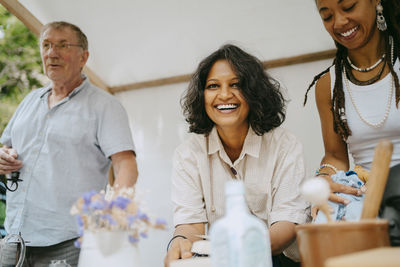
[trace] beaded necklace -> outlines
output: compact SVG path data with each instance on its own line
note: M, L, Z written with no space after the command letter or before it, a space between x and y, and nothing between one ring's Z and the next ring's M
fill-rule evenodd
M378 122L376 123L372 123L367 120L361 113L356 104L350 87L348 79L347 78L346 71L344 68L344 77L346 88L349 94L352 103L354 107L356 112L362 121L368 125L374 128L380 128L384 123L388 117L388 116L390 112L392 96L393 95L394 81L393 77L390 73L389 75L391 75L391 85L389 91L387 104L383 118Z
M344 74L343 77L344 75L345 86L349 94L352 103L354 107L356 112L362 121L366 124L374 128L380 128L384 123L387 119L389 115L391 106L393 92L394 90L394 79L393 75L389 74L391 78L391 85L389 90L388 99L384 115L382 119L378 122L376 123L372 123L366 120L364 116L361 113L356 104L350 87L349 82L347 77L346 68L343 69ZM393 57L394 47L392 38L390 38L389 41L391 45L391 57L390 59L392 63L393 61Z
M347 61L353 69L358 71L361 72L366 72L370 71L379 65L385 57L385 55L384 53L380 59L379 57L379 59L376 63L369 67L365 68L360 68L354 65L351 61L349 57L347 55Z

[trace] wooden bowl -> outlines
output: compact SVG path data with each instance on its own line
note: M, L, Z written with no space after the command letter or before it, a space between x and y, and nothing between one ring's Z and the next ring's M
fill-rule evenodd
M344 221L321 224L306 224L296 226L297 239L302 265L304 267L322 267L327 258L344 254L354 252L385 246L390 246L388 231L388 220L368 219L355 222L348 222Z

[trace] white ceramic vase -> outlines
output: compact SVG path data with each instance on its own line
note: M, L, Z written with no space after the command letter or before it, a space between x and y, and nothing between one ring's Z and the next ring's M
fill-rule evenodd
M79 260L78 267L106 267L115 266L122 267L137 267L141 266L140 254L138 246L133 245L128 241L129 232L125 231L101 231L95 232L87 231L84 233Z

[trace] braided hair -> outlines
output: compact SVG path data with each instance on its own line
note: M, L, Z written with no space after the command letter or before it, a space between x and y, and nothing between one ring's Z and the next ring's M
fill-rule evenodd
M338 134L345 140L351 135L351 131L348 125L345 115L345 102L342 78L343 72L344 62L347 56L347 49L335 41L337 49L335 57L331 66L319 74L315 76L312 82L309 86L305 94L304 105L306 104L308 93L314 84L319 80L321 76L328 72L331 67L335 65L335 79L332 98L331 101L332 104L331 111L333 115L334 131ZM381 3L383 7L383 12L387 25L387 30L383 32L385 40L385 51L386 55L391 55L391 46L389 40L389 36L392 36L394 45L394 54L400 61L400 39L400 0L382 0ZM398 108L400 96L400 91L399 78L394 70L393 63L390 56L386 56L384 60L389 67L391 75L392 75L395 83L395 92L396 107Z

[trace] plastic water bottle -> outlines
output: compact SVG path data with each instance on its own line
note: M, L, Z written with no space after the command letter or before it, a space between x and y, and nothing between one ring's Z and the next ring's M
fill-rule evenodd
M244 192L244 186L242 181L233 180L226 183L225 187L226 205L225 216L216 221L211 227L210 231L211 251L211 267L272 267L271 249L269 235L266 224L256 217L250 214L245 201Z

